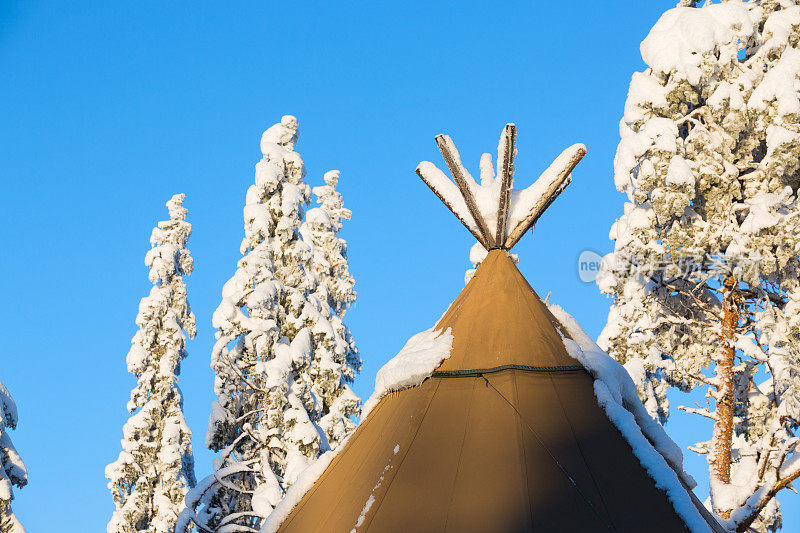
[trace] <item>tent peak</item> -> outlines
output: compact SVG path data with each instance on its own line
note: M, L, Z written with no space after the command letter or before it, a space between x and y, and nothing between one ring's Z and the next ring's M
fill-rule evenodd
M463 165L459 154L451 138L445 134L436 135L435 141L453 178L452 181L431 162L422 161L415 170L419 176L470 232L487 250L497 249L510 250L535 223L549 206L571 181L571 172L587 151L583 144L576 144L563 151L532 185L522 190L513 190L514 170L514 160L516 153L516 125L510 122L504 128L499 139L496 175L490 154L484 153L480 160L480 183L476 182Z
M553 367L574 369L580 363L568 354L556 327L556 321L514 263L505 250L496 249L488 253L467 285L442 316L436 326L439 331L449 330L453 337L452 352L435 370L448 372L455 371L461 372L479 369L490 369L512 365L534 368Z

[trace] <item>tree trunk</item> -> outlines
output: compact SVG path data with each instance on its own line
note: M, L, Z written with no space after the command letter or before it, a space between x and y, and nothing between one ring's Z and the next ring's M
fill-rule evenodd
M712 478L718 482L730 484L730 474L732 439L733 435L734 397L734 369L735 360L734 334L738 321L738 310L735 291L736 283L735 278L729 277L724 280L722 289L723 303L723 313L720 336L720 348L715 360L716 366L716 374L719 384L716 401L716 415L712 439L712 448L714 456L711 471ZM730 517L730 509L722 509L718 512L725 518Z

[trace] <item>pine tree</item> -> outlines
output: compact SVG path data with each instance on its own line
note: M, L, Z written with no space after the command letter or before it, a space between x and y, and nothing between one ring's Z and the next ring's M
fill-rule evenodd
M633 75L620 128L622 138L615 159L615 184L629 196L622 215L612 226L610 236L615 242L614 252L605 258L597 285L615 298L599 343L625 365L639 386L641 395L652 415L664 421L668 415L667 384L686 391L700 386L709 397L708 407L680 407L714 422L711 436L691 449L708 457L710 475L710 505L732 531L779 529L781 520L776 494L800 476L800 452L795 431L800 420L800 296L800 206L797 195L800 184L800 7L787 0L709 3L700 8L687 1L663 15L640 46L648 70Z
M347 385L354 377L361 364L351 333L342 321L348 307L356 301L355 282L349 270L346 241L337 235L343 226L343 221L350 219L352 212L343 206L342 196L336 189L340 175L337 169L324 174L325 185L312 188L320 207L309 209L300 230L304 240L312 246L311 267L317 281L316 294L322 302L326 302L329 308L325 310L336 333L332 340L343 339L345 343L324 340L316 346L312 372L315 393L322 398L325 406L330 406L319 421L332 448L339 444L355 427L352 417L358 414L360 401Z
M0 533L25 533L24 529L11 509L11 502L14 498L13 486L22 487L27 484L28 474L25 466L14 446L8 431L16 428L18 421L17 407L4 385L0 381Z
M150 241L152 247L145 256L145 265L150 268L149 278L153 285L149 295L141 300L136 322L139 327L127 357L127 369L136 376L138 381L127 407L131 415L123 429L122 451L117 460L106 467L106 474L116 507L106 530L110 533L127 533L143 531L165 533L173 531L187 492L195 483L191 436L182 411L182 396L177 384L181 361L186 357L186 340L195 336L195 318L190 309L183 277L192 273L193 262L186 245L191 233L191 225L185 221L187 211L182 205L184 194L177 194L167 202L170 220L161 222L153 229Z
M331 447L321 421L331 412L342 411L340 415L346 418L349 412L336 404L336 400L348 394L344 383L351 380L359 360L351 358L351 345L345 330L325 299L327 292L313 272L313 247L302 239L299 230L310 193L309 186L303 182L305 171L302 159L293 147L297 139L297 120L287 116L263 133L261 141L262 159L256 164L255 183L248 189L244 211L245 232L237 271L223 287L222 301L212 318L217 340L211 354L218 400L213 403L205 444L219 453L213 464L214 473L203 480L186 498L187 507L175 531L181 533L194 522L202 532L255 531L305 467Z
M342 196L336 189L340 175L338 169L325 173L324 178L326 185L314 187L313 192L320 207L309 209L301 229L304 240L312 245L313 250L312 259L313 270L320 284L319 292L326 292L326 300L336 314L343 317L348 307L356 301L355 282L349 270L346 254L347 244L345 240L338 237L338 232L342 230L344 220L349 220L353 212L343 206Z

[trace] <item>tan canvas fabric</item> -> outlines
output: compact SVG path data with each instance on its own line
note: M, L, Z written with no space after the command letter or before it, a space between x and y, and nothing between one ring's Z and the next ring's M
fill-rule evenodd
M441 365L440 370L488 368L509 364L537 366L567 366L580 364L567 354L560 337L551 324L555 320L528 283L504 251L493 249L482 263L472 279L438 323L440 329L452 328L454 339L452 356Z
M457 532L675 532L687 530L662 490L658 489L634 455L631 448L598 405L593 390L593 380L585 370L539 371L511 369L457 377L432 377L419 386L389 395L381 400L279 529L287 533L328 532L332 533ZM567 354L552 324L553 318L504 252L493 250L440 322L441 328L451 327L454 335L453 352L439 370L467 370L512 364L530 366L573 366L579 364Z

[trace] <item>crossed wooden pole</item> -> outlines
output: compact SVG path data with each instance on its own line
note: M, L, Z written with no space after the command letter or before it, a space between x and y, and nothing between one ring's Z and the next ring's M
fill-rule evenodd
M492 233L476 201L473 189L478 186L461 162L460 156L451 138L446 135L436 135L435 140L474 224L470 224L465 212L457 208L454 196L446 190L446 184L432 178L429 168L432 164L424 162L418 166L416 171L419 176L470 232L487 250L498 248L510 250L528 230L533 226L546 210L571 181L571 172L586 153L585 147L579 144L568 148L536 181L547 180L542 185L546 187L543 193L533 201L527 216L523 219L509 232L507 227L514 176L514 159L516 152L516 128L514 124L506 124L501 135L497 164L497 174L496 180L500 180L500 187L496 188L498 196L492 200L497 208L497 218L496 231Z

